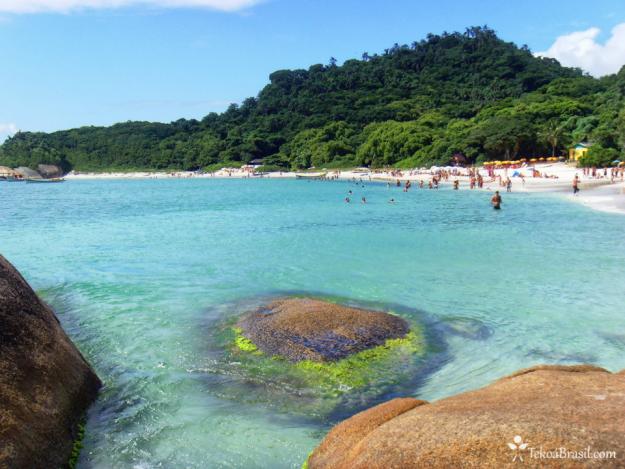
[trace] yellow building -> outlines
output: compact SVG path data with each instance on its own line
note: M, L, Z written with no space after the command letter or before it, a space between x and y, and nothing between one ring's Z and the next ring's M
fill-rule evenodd
M588 143L583 143L581 142L577 144L574 147L569 149L569 160L578 161L581 157L586 155L590 146Z

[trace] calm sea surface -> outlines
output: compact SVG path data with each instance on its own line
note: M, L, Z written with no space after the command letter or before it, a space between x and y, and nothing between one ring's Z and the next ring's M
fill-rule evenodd
M595 212L552 196L505 194L502 212L489 208L489 193L414 189L407 194L384 185L285 180L112 180L108 181L73 181L52 185L0 183L0 252L16 265L44 299L54 307L66 329L106 384L100 398L90 411L80 467L127 468L299 467L330 425L362 407L401 393L432 400L479 387L514 370L539 363L594 363L614 371L625 368L625 216ZM376 308L388 307L425 325L434 353L418 380L368 400L355 395L327 414L302 397L258 380L251 385L233 362L225 362L217 337L224 323L266 298L291 293L303 293ZM368 204L342 202L350 189L356 202L365 194Z

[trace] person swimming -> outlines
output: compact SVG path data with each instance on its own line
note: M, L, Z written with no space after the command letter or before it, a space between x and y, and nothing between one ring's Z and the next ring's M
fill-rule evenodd
M395 199L393 198L392 197L389 201L390 204L395 204Z
M345 197L345 201L346 203L350 203L351 201L352 200L348 197Z
M366 202L366 198L364 196L361 198L361 202L364 204L368 203Z
M494 209L498 210L501 209L502 198L501 197L499 193L499 191L495 191L495 195L491 198L491 203Z

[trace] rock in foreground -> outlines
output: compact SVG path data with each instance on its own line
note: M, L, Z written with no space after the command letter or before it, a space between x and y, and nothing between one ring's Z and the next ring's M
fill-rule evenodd
M52 310L41 301L14 267L0 255L0 467L17 468L63 468L68 462L81 418L88 407L96 397L101 382L76 348L65 334Z
M335 426L310 456L308 463L309 469L432 468L471 467L489 468L522 467L549 467L568 468L591 467L625 467L625 373L613 374L603 369L586 365L574 366L540 366L524 370L476 391L464 393L429 404L415 399L395 399L360 413ZM615 458L604 452L603 458L553 457L562 452L561 448L580 456L590 448L590 453L616 451Z
M408 324L401 318L390 314L343 306L327 302L305 298L288 298L275 301L243 317L238 324L245 337L266 354L279 356L294 362L309 360L320 362L325 361L336 361L358 352L384 344L386 340L404 337L409 331Z

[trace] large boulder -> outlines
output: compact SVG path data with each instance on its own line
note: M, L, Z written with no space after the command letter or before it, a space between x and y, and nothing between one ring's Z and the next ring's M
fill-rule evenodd
M572 366L548 366L544 365L523 370L476 391L468 392L428 404L414 399L396 399L357 414L334 427L308 459L309 469L438 468L464 467L485 468L536 467L578 468L583 467L625 467L625 372L613 374L601 368L586 365Z
M63 170L59 167L55 165L39 164L37 168L37 172L44 178L58 178L63 176Z
M305 360L321 361L336 361L358 352L384 344L387 340L405 336L409 330L409 326L402 318L387 313L370 311L307 298L287 298L274 301L243 317L238 324L244 336L263 352L269 355L282 357L293 362Z
M0 255L0 468L60 468L67 464L80 423L88 407L95 399L101 383L89 365L64 332L52 310L40 300L21 275L5 258Z
M13 170L17 173L17 174L24 178L31 178L40 179L41 175L36 171L30 168L26 167L18 167Z

